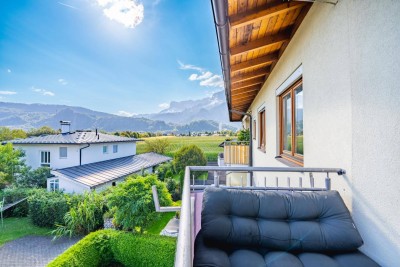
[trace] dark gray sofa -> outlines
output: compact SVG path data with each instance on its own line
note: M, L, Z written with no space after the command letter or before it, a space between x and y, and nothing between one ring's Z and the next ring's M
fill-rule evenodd
M204 191L201 229L196 238L195 243L194 266L242 267L247 266L286 267L336 267L340 266L361 267L380 266L358 250L363 241L342 199L337 191L311 192L291 192L232 190L210 187Z

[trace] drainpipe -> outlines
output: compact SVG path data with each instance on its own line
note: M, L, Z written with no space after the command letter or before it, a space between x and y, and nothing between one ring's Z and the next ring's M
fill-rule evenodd
M211 0L212 7L216 32L218 43L220 57L222 73L224 78L226 100L227 98L228 109L231 109L230 94L230 71L229 48L229 26L228 15L227 0Z
M87 143L87 146L80 148L79 161L80 165L79 163L80 167L82 164L82 150L87 148L91 146L89 145L91 144Z
M250 125L249 129L250 133L249 150L249 167L252 167L253 165L253 139L252 137L253 131L252 127L253 123L253 119L251 114L249 113L242 112L237 110L229 110L231 114L232 113L236 113L236 114L248 116L250 119ZM253 186L253 173L251 170L250 175L250 186Z

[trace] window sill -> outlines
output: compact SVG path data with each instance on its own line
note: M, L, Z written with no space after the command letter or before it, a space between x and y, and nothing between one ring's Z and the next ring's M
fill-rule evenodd
M299 162L295 162L297 161L287 159L281 156L276 156L275 159L280 162L289 167L303 167L303 164Z

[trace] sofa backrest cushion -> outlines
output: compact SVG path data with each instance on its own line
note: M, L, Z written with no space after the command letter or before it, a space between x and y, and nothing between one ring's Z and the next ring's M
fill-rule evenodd
M209 187L204 191L201 229L205 239L214 243L227 244L237 246L256 246L269 249L307 251L341 251L354 250L362 245L363 241L342 199L337 191L305 192L252 191L248 190L230 190L221 188Z

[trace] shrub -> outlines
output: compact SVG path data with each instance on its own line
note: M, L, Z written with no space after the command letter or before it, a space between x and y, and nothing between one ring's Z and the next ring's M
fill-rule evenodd
M165 181L167 189L171 195L173 201L176 201L181 199L179 183L174 179L170 178L166 179Z
M57 224L62 224L64 216L69 209L67 201L67 196L61 192L49 192L43 189L42 190L38 190L32 195L28 198L29 210L29 214L34 224L41 227L53 227Z
M248 129L241 129L238 134L238 141L250 141L250 130Z
M103 212L105 205L105 201L103 196L94 192L85 192L82 200L75 205L71 207L69 211L65 214L64 219L64 225L57 225L57 229L51 232L57 237L69 235L69 236L82 234L83 235L99 229L103 226L104 222L103 217Z
M153 152L161 154L165 154L166 153L168 148L170 145L170 141L166 138L153 138L155 139L145 141L145 151L148 152Z
M120 231L110 230L101 230L90 234L68 249L51 262L47 267L75 267L80 266L84 267L93 266L106 266L113 262L118 262L125 266L173 266L174 262L175 246L175 239L156 235L139 235Z
M171 205L172 201L169 193L163 182L157 180L156 175L149 175L145 177L136 176L136 178L128 177L126 181L119 184L111 189L109 194L107 195L108 207L111 209L115 208L115 221L117 225L122 227L125 230L133 230L137 227L139 227L141 232L144 227L156 217L156 213L152 196L152 185L156 185L159 197L160 205Z
M175 169L177 173L184 173L186 166L204 166L207 164L207 160L203 152L198 146L194 145L188 145L190 146L185 146L180 149L175 155L173 161ZM198 177L202 173L196 173L194 177Z
M15 202L19 200L27 197L35 192L35 190L29 188L9 187L1 191L0 192L0 201L2 201L4 196L5 204L6 204ZM5 212L5 216L22 217L27 216L28 214L28 205L27 201L23 201Z
M174 168L172 162L167 162L162 164L161 164L156 168L156 172L159 180L163 181L167 178L172 178L174 174Z

